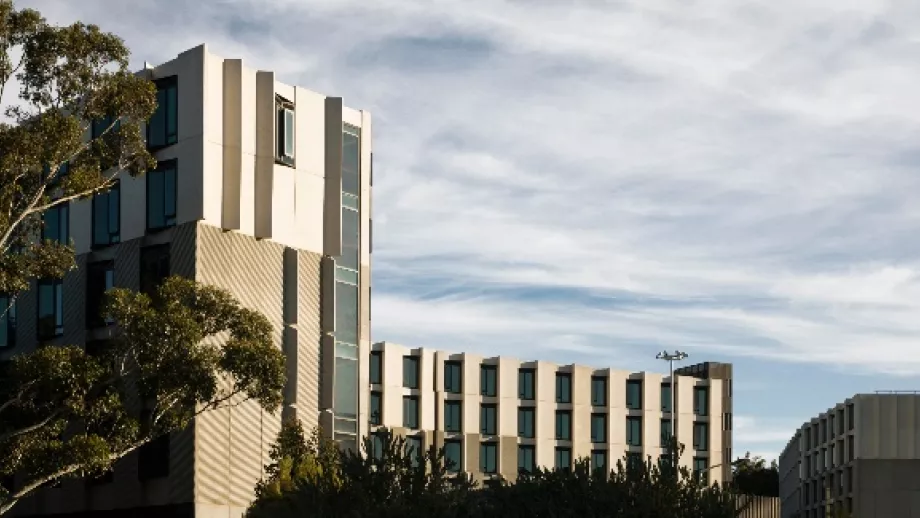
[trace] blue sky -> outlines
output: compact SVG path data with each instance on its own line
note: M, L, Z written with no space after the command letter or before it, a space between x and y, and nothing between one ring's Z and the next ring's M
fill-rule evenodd
M476 0L421 2L414 0L230 0L186 2L175 0L32 0L19 5L37 7L55 22L82 19L123 35L134 53L134 66L164 61L204 41L219 55L243 58L249 66L277 71L282 80L343 97L348 105L373 111L375 135L374 339L420 346L642 370L663 370L653 355L662 348L687 350L693 360L731 362L736 366L735 451L776 456L799 423L855 393L883 389L918 389L920 318L920 206L914 201L920 191L920 66L920 3L902 1L776 0L618 1Z

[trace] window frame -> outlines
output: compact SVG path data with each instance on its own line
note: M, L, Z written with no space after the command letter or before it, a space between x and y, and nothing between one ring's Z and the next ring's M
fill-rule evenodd
M598 472L602 470L607 473L608 469L608 450L596 449L591 451L590 458L590 467L593 472ZM598 467L596 460L599 457L603 459L603 465Z
M626 382L626 408L629 410L643 410L642 398L643 400L643 380L639 379L638 380L628 379ZM638 387L638 401L637 406L631 405L630 398L630 387Z
M178 182L178 159L167 160L159 161L156 168L146 173L145 210L145 227L147 233L156 233L178 225L178 193L179 189ZM162 217L164 224L161 226L151 226L151 184L155 175L163 174L163 212ZM167 209L169 197L169 193L167 187L167 181L170 174L174 177L172 178L173 190L173 212L171 215Z
M498 443L494 441L484 441L480 443L480 471L485 474L497 474L499 470L499 466ZM489 456L491 456L493 465L490 470L487 462ZM488 452L491 455L487 455Z
M480 366L480 395L487 397L497 397L497 384L498 370L496 365L488 365L484 364Z
M626 444L629 446L642 446L643 424L642 416L627 416L626 421ZM632 433L633 423L638 423L638 430L636 434Z
M572 448L568 446L556 446L554 449L554 470L565 472L571 471L572 467ZM565 466L561 464L560 460L566 460Z
M419 356L408 354L403 356L403 360L402 364L403 370L403 376L402 387L410 389L420 389L420 365ZM412 372L412 379L407 378L410 372Z
M525 473L530 474L536 472L536 449L535 445L529 444L518 445L518 473ZM530 459L527 459L528 454Z
M110 188L105 192L101 192L94 195L92 199L91 205L91 248L94 250L103 248L120 243L121 217L121 199L120 180L115 180ZM98 241L97 228L97 206L103 197L105 198L106 208L106 221L107 233L105 242ZM115 206L114 213L117 218L114 232L112 229L112 198L114 192Z
M167 103L164 113L163 129L164 133L163 138L163 144L151 145L151 125L149 119L146 125L145 137L148 151L153 152L172 146L178 142L179 115L178 102L178 76L175 75L161 78L159 78L153 81L158 97L161 91L165 92L164 99ZM175 106L170 105L169 89L174 89ZM170 135L170 114L174 121L175 134ZM157 109L158 111L161 105L158 99ZM151 117L151 121L156 115L156 109L154 113Z
M104 317L101 312L105 295L109 290L115 287L115 265L113 260L89 263L86 267L85 313L87 329L94 329L103 328L114 324L114 320ZM101 293L95 283L101 279L103 287ZM107 284L111 276L111 286Z
M571 373L557 372L555 375L555 399L557 404L570 404L572 401L572 377Z
M444 391L453 394L461 394L463 389L462 377L462 362L457 360L444 361Z
M64 332L63 289L63 279L39 279L36 285L37 294L36 299L37 316L36 323L36 335L39 341L52 340L63 336ZM42 321L42 286L51 286L53 299L52 304L54 308L54 315L55 320L54 333L51 334L43 332Z
M701 451L708 451L710 443L709 438L709 423L707 422L696 421L693 425L693 434L692 441L694 450Z
M591 405L597 407L606 407L607 405L608 393L608 376L594 375L591 378ZM598 389L598 383L601 385L602 389ZM600 394L600 398L596 397Z
M444 462L446 471L452 473L460 473L463 469L463 441L459 439L448 439L444 441ZM452 462L452 460L448 454L450 447L456 447L458 451L457 462Z
M402 419L403 427L412 430L419 430L420 419L419 410L419 396L403 396L403 404ZM411 415L407 411L407 405L410 406L414 405L414 411L411 416L414 422L410 422L407 418Z
M672 418L660 418L660 447L664 448L670 446L671 434L671 426Z
M555 440L559 440L572 441L572 431L573 426L572 419L572 412L569 410L556 410L554 416L554 424L555 434L554 436ZM560 426L560 418L564 416L567 420L567 426ZM564 431L565 433L561 435L560 431Z
M535 400L536 396L536 369L530 368L518 368L518 397L520 400L531 401Z
M153 245L140 248L139 259L139 292L144 293L151 297L155 295L163 281L172 274L171 246L169 242L163 244ZM148 272L148 267L162 268L165 262L166 275L162 275L158 272ZM146 281L151 281L154 279L147 279L148 275L160 277L154 285Z
M463 433L463 401L458 399L446 400L444 403L444 429L446 433ZM449 423L449 418L453 412L455 412L455 423Z
M662 382L660 386L661 393L660 398L661 408L661 412L666 413L673 413L673 407L674 407L672 398L673 398L671 382Z
M382 384L383 371L382 366L383 355L382 351L372 351L370 355L369 366L369 382L372 384Z
M498 436L498 421L497 404L480 404L480 434L483 436Z
M4 294L0 296L0 325L6 326L6 343L0 342L0 350L10 350L16 347L17 343L17 332L18 328L17 315L17 308L18 302L15 297Z
M275 102L275 162L289 167L296 167L296 110L295 103L279 95L276 95ZM290 140L291 150L288 149L288 140Z
M369 399L369 424L372 426L379 426L383 424L382 413L383 413L382 394L380 391L371 391ZM374 410L376 400L376 413Z
M535 438L536 424L536 408L532 406L522 406L518 408L518 432L517 436L520 438L531 439ZM530 432L527 434L526 426L524 426L527 422L525 416L530 415Z
M43 211L41 221L42 219L41 238L42 242L50 242L65 246L68 246L70 241L70 216L69 212L70 206L70 202L62 202ZM56 213L58 236L50 237L46 236L47 226L46 217L52 213Z
M694 386L693 391L693 411L694 415L705 417L709 415L710 398L709 395L710 391L708 386ZM705 397L701 400L701 394ZM826 434L826 425L824 430Z
M604 413L592 413L590 419L590 436L592 444L606 444L608 441L608 414ZM600 423L602 430L601 436L597 438L595 431L595 424Z

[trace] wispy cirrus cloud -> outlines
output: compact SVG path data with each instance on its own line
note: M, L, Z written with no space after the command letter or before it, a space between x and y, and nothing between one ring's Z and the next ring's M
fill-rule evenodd
M917 95L920 6L901 2L698 1L691 5L670 1L575 2L471 0L461 2L230 0L200 3L36 0L28 2L60 21L82 18L124 35L138 60L161 61L205 40L217 52L278 72L284 80L344 96L348 104L374 112L376 169L373 337L405 343L559 361L659 369L650 358L661 347L689 349L693 358L735 362L737 375L764 389L748 391L738 402L745 412L772 415L774 399L789 399L801 421L856 391L899 375L904 384L920 373L920 361L912 352L920 335L920 212L913 198L920 189L920 99ZM741 430L737 441L763 448L781 448L782 431L759 435Z

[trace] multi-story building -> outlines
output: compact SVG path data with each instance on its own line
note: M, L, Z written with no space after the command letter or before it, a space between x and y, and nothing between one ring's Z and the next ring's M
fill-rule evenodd
M830 518L840 511L858 518L882 518L920 516L920 393L878 393L856 395L822 413L799 427L779 458L781 508L783 518Z
M723 379L677 376L672 403L671 378L657 374L569 365L562 366L540 361L523 362L505 357L486 358L466 353L456 354L419 348L413 349L386 342L373 344L369 362L370 385L369 412L372 431L384 427L407 439L409 446L421 451L433 445L443 449L454 470L468 472L481 481L498 475L513 481L521 470L529 471L538 466L549 468L570 468L576 459L587 458L594 468L613 468L618 460L660 460L671 432L671 419L676 418L677 439L687 446L679 464L706 476L710 482L722 482L721 460L726 426L732 418L723 411Z
M122 176L116 189L92 199L64 205L45 214L44 238L73 242L79 266L62 280L39 281L31 291L20 296L0 327L0 360L43 344L91 344L110 337L111 329L98 315L100 297L112 285L150 291L165 275L176 274L228 289L242 304L265 314L273 325L275 343L286 353L288 382L282 414L298 416L307 427L319 425L347 447L368 431L367 363L359 360L369 355L371 164L371 114L343 106L341 98L329 97L278 81L273 72L247 68L240 59L223 59L199 45L164 64L138 72L156 83L159 105L146 130L148 145L158 159L159 167L141 177ZM252 497L283 416L266 414L254 402L205 414L184 431L159 439L119 462L112 476L96 481L66 480L60 487L44 489L15 508L16 515L119 516L241 516Z

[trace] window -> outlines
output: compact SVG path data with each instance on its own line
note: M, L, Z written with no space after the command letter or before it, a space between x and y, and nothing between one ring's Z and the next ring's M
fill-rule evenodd
M704 475L708 468L708 458L704 457L694 457L692 462L693 468L693 472L694 476L698 478L703 478L705 481Z
M462 442L458 440L449 440L444 442L444 458L447 471L452 472L460 472L463 466L462 449Z
M728 431L733 430L733 422L732 413L723 413L723 430Z
M571 403L571 375L567 373L556 373L556 403Z
M855 452L854 439L852 435L851 435L846 438L847 446L847 462L855 460Z
M147 124L147 145L149 149L155 150L177 143L177 121L178 115L177 92L177 78L172 76L155 81L157 92L157 108Z
M591 439L592 443L605 443L607 440L607 414L601 413L596 413L591 415Z
M51 242L65 246L69 244L69 203L62 203L44 211L42 215L42 240Z
M535 400L535 369L519 369L519 398L523 400Z
M48 339L63 335L63 286L62 281L58 279L50 280L47 279L38 281L38 339Z
M625 457L626 459L626 465L627 469L632 470L640 469L643 465L643 458L641 453L633 452L628 452Z
M461 393L462 389L462 364L457 361L449 361L444 363L444 391L451 393Z
M374 459L380 460L382 457L385 445L384 439L385 437L383 433L374 433L370 435L371 439L371 442L370 449L371 447L370 456Z
M414 396L403 396L403 426L410 429L419 429L419 414L418 397Z
M533 473L536 467L535 462L535 447L532 445L518 445L518 468L519 472L528 473Z
M571 412L566 410L560 410L555 412L555 438L558 440L571 440L571 433L572 429L571 422Z
M120 242L120 183L116 182L107 192L97 194L93 197L92 206L92 247L102 247Z
M486 474L492 474L497 473L498 469L497 462L497 443L493 442L483 442L480 447L480 467L482 472Z
M113 321L102 314L103 301L106 292L114 287L114 264L111 260L106 262L92 263L88 265L87 272L86 303L86 322L87 328L94 328L101 327L112 324Z
M830 415L828 418L828 425L830 438L833 439L835 436L836 428L835 426L834 415Z
M358 301L359 297L357 285L345 282L337 281L335 284L335 329L334 333L337 343L350 344L355 352L347 356L352 359L357 359L357 349L359 320L358 315Z
M568 471L571 469L572 461L571 449L567 447L557 447L555 450L555 470Z
M106 135L116 132L120 129L120 119L113 124L113 117L105 117L103 118L92 121L91 128L91 139L96 139L102 136L108 129L109 133Z
M346 124L343 124L342 175L342 192L354 196L359 196L360 192L361 138L361 128Z
M671 383L661 383L661 411L668 413L672 412L672 400Z
M361 239L360 224L360 218L358 210L359 202L358 198L350 195L342 195L343 204L341 213L342 245L341 254L337 261L337 265L356 272L360 269L360 245ZM354 207L348 207L348 203Z
M626 418L627 429L626 432L626 441L629 446L642 446L642 421L641 417L631 417Z
M846 492L848 493L852 491L853 485L853 467L846 467Z
M591 453L591 458L590 462L592 470L597 471L606 471L607 467L607 450L593 450Z
M167 433L140 447L138 451L138 478L143 481L168 476L170 471L170 451L171 447L170 434Z
M531 407L520 407L518 411L518 436L522 438L535 438L535 408Z
M370 354L369 377L370 384L382 384L382 351L375 351Z
M480 429L482 435L492 436L497 435L497 410L496 405L492 404L481 404L480 421Z
M626 385L626 407L629 409L642 409L642 380L627 380Z
M294 166L295 148L295 127L294 104L287 100L280 97L276 97L277 146L276 155L276 161L285 165Z
M382 425L382 394L379 392L371 392L370 397L370 417L369 421L371 425Z
M593 406L607 406L607 378L603 376L592 376L591 381L591 400Z
M156 231L175 226L176 222L177 190L177 160L160 161L155 169L146 173L147 199L147 231Z
M444 420L445 432L458 433L462 432L462 401L445 401L445 415Z
M700 416L707 416L708 414L709 392L708 387L694 387L694 414Z
M497 395L497 367L493 365L483 365L481 368L481 395L485 396L494 397Z
M408 355L403 357L403 386L412 389L419 389L419 357Z
M158 287L170 274L170 249L168 244L142 248L140 254L140 291L150 296L155 295Z
M661 419L660 428L660 447L666 447L670 445L671 431L671 419Z
M0 296L0 349L7 348L13 348L16 344L16 331L17 327L16 310L16 303L10 296Z
M405 448L408 455L410 456L413 468L419 465L423 452L422 438L415 436L408 436L406 439Z
M709 428L708 423L702 422L696 422L693 426L693 445L695 450L708 450Z
M852 431L854 429L855 421L855 408L853 404L848 404L846 408L847 420L847 427L848 431Z

